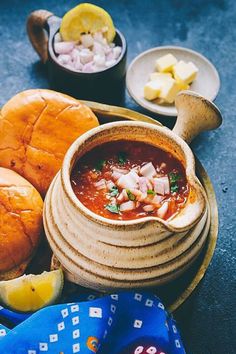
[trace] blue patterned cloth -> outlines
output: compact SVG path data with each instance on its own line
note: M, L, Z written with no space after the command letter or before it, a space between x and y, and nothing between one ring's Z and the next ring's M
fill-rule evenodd
M144 292L121 292L90 301L63 304L47 307L35 313L11 330L0 326L0 354L66 354L75 353L90 354L94 353L109 354L184 354L185 350L178 331L175 322L166 311L161 301L154 295Z

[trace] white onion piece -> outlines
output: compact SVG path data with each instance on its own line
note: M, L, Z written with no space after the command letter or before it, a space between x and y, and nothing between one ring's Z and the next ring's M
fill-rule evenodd
M134 175L138 175L133 172L132 171L125 175L123 175L118 179L117 183L119 187L127 189L135 189L137 188L137 184L136 179Z
M145 205L144 207L143 205L143 210L146 212L150 212L154 210L155 209L154 205Z
M151 178L155 176L156 175L156 171L152 163L150 162L141 167L140 172L142 175L148 178Z
M120 210L121 212L134 210L136 207L136 206L135 202L131 201L127 201L127 202L120 204Z
M161 195L165 195L170 193L170 189L169 180L167 176L163 176L165 177L161 177L155 178L153 179L154 191L159 194Z
M74 43L72 42L58 42L54 44L54 48L56 53L59 54L67 54L71 53L71 52L74 48Z
M97 32L93 34L94 41L95 41L103 45L107 45L107 41L106 39L101 32Z
M94 40L91 34L83 34L85 35L81 35L81 42L84 47L88 48L93 46L94 42Z
M133 170L132 169L129 173L129 174L133 180L137 183L139 182L139 177L137 173Z
M138 175L140 172L140 166L136 166L132 168L131 171L133 171L137 173Z
M106 60L105 55L100 54L96 54L95 56L94 54L94 64L98 67L104 67L105 65Z
M106 189L106 180L105 179L101 179L101 180L97 182L94 184L95 186L98 190L105 189Z
M107 185L108 190L111 190L114 186L115 188L115 183L114 185L113 181L109 180L106 185Z
M152 199L152 204L159 205L160 205L160 204L163 199L164 198L158 195L155 195Z
M89 73L94 72L94 68L93 63L92 61L87 63L82 67L82 71L86 73Z
M104 48L100 43L96 42L94 42L93 50L94 54L97 54L104 55Z
M116 46L113 50L114 59L118 59L119 55L120 57L121 51L121 47L120 46Z
M58 56L58 62L63 65L67 65L67 64L71 63L71 59L70 55L64 54L62 54Z
M122 191L117 198L118 201L121 202L129 200L126 190L127 189L123 189Z
M130 192L135 196L137 200L141 202L142 201L144 201L147 196L147 193L143 193L138 189L131 189Z
M91 51L83 49L79 54L80 60L82 64L85 64L90 62L93 61L93 53Z
M123 174L114 170L112 173L111 177L116 181L120 178Z
M148 187L146 181L146 177L139 177L139 187L142 193L146 193L148 189Z
M80 53L78 49L74 48L71 53L70 55L72 60L74 61L78 59L79 59L79 53Z
M74 69L78 71L82 71L83 70L83 66L81 62L80 61L79 55L73 63L74 67Z
M168 202L164 202L162 206L157 210L157 213L158 217L163 218L164 218L168 210Z
M127 169L122 169L114 167L112 170L121 174L125 174L129 173L129 170Z
M116 60L112 59L114 60L110 60L106 61L105 65L107 66L105 67L110 67L114 65L116 62Z

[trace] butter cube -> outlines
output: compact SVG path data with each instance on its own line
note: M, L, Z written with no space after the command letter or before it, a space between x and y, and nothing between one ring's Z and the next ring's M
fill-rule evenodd
M169 103L173 103L175 99L176 96L180 90L178 83L173 79L171 78L167 80L163 80L163 85L162 83L161 91L159 95L160 98L164 99L165 102Z
M157 98L159 95L162 87L161 82L157 81L149 81L144 87L144 95L145 99L149 100L153 100Z
M181 61L180 61L174 66L173 71L174 77L177 81L182 82L186 84L190 84L196 77L198 72L198 68L191 62L185 63L187 62Z
M165 73L153 72L155 73L151 73L149 77L151 81L157 80L162 79L160 80L165 79L172 78L172 77L171 73Z
M188 90L190 87L191 86L182 81L176 81L177 84L180 91L183 90Z
M156 64L155 65L156 69L160 72L171 72L174 66L177 62L177 60L172 54L168 54L156 60Z

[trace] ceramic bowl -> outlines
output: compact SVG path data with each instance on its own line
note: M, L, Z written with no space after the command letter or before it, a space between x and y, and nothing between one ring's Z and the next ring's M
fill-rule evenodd
M166 128L142 122L118 122L105 124L86 133L76 140L69 149L65 157L61 171L57 175L50 187L45 200L44 215L44 224L47 237L53 252L64 268L67 278L78 284L96 289L103 290L160 285L179 276L196 258L205 242L209 226L208 202L204 191L195 174L195 167L194 158L190 148L180 136L189 141L201 130L216 128L221 122L221 117L219 112L213 104L201 97L190 92L184 92L178 96L177 105L179 112L179 118L173 132ZM74 165L80 157L93 148L105 142L123 139L146 142L170 152L182 162L186 170L186 174L190 189L189 197L185 206L180 213L166 221L155 217L146 217L135 220L123 221L106 219L90 211L78 200L73 191L70 181L70 175ZM196 130L196 113L198 117L198 127Z
M186 48L171 46L163 46L150 49L137 56L128 67L126 79L126 85L130 95L139 105L152 112L168 116L177 116L177 110L174 104L159 104L145 99L143 93L144 86L149 79L149 74L155 71L155 61L159 58L169 53L173 54L178 60L191 61L198 67L199 71L196 80L190 85L190 89L205 97L210 100L214 100L219 90L220 85L220 81L218 73L214 66L208 59L197 52Z
M127 51L127 45L125 37L120 31L116 29L116 35L114 39L115 44L121 46L122 50L120 57L115 64L104 70L92 73L84 73L71 70L60 64L57 59L54 49L54 39L60 28L61 20L62 19L45 10L37 10L30 15L27 22L27 27L28 35L33 46L43 62L48 66L48 75L51 87L59 91L80 99L85 99L114 104L119 104L124 100L125 86L126 63Z

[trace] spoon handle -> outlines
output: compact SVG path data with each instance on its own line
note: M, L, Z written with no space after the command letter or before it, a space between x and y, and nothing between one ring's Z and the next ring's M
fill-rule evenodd
M175 103L178 113L177 120L175 125L173 131L189 144L190 144L193 139L200 133L207 130L212 130L217 128L221 125L222 121L222 116L220 111L214 103L192 91L185 90L179 93L176 98Z

